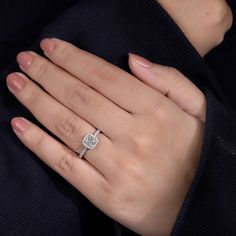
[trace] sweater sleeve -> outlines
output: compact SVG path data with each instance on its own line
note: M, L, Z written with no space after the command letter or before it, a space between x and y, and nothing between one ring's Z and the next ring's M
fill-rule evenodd
M44 32L44 36L58 36L103 58L128 71L127 62L127 53L132 52L141 55L155 62L175 67L181 71L195 83L199 86L208 88L205 91L208 103L204 142L197 173L184 202L172 232L173 236L182 235L233 235L236 219L235 215L236 203L236 191L234 191L234 183L236 179L236 161L235 157L236 151L236 127L234 115L221 104L223 94L210 70L175 23L155 0L148 0L142 1L132 0L108 1L104 0L96 4L91 0L82 1L79 6L72 9ZM123 230L122 235L130 235ZM78 31L84 33L79 35ZM70 16L74 16L72 21Z
M234 113L226 109L209 90L204 90L207 98L207 116L206 121L204 142L197 172L191 187L187 195L172 232L173 236L182 235L215 235L236 235L236 148L236 117Z
M6 229L13 234L29 235L28 230L33 230L36 235L56 235L113 235L118 236L137 235L114 222L93 206L65 181L41 163L34 159L34 154L21 145L12 133L9 122L12 117L20 114L38 124L31 114L11 97L5 85L5 79L6 75L18 69L15 59L15 52L23 49L41 52L38 45L41 39L47 37L57 37L70 42L107 60L123 69L128 71L127 54L131 52L138 54L151 60L156 63L175 67L182 72L197 85L207 88L206 93L208 104L204 143L197 173L184 202L172 232L173 236L196 235L235 235L236 217L236 192L234 188L236 168L235 161L236 147L236 128L234 122L235 116L220 103L222 95L220 89L207 66L174 22L155 0L74 0L75 4L66 10L45 26L29 24L30 20L26 17L26 25L32 26L28 34L19 37L19 32L11 33L10 38L15 40L15 44L9 43L9 38L2 40L8 42L9 46L16 45L12 53L0 46L1 55L5 61L6 53L12 64L7 67L0 60L0 66L4 67L0 76L0 84L2 88L0 95L0 140L4 145L0 145L1 167L0 177L3 190L0 195L0 206L8 206L0 212L0 231L3 236ZM28 11L27 16L34 16L38 9L34 4L34 11ZM51 8L44 8L48 15L52 16ZM25 20L24 17L14 18L14 21ZM4 32L9 32L9 25L6 24ZM21 12L19 8L11 8L17 12ZM35 30L39 34L36 41ZM24 194L22 198L22 188L24 184ZM32 46L25 47L25 42ZM10 14L11 18L16 14ZM19 5L23 8L24 4ZM34 36L29 37L30 33Z

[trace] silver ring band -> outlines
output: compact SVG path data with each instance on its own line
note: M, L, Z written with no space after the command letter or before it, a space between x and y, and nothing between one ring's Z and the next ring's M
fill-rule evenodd
M97 129L94 133L90 133L88 134L83 138L82 143L84 147L81 152L80 151L79 157L82 158L86 155L87 151L90 150L95 149L97 145L99 142L98 136L101 131Z

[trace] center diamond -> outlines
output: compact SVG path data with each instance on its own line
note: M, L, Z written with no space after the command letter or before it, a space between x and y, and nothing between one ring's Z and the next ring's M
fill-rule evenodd
M83 140L83 145L87 148L91 150L95 148L97 146L98 142L98 138L93 134L89 134L85 136Z

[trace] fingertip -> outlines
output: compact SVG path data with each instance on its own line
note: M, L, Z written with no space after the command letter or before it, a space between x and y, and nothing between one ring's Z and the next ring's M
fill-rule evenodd
M153 63L145 58L136 54L132 53L129 53L129 60L132 64L142 68L147 69L151 68L153 65Z
M29 124L27 120L25 118L21 117L14 117L11 121L11 125L14 131L18 134L22 134L27 131L28 127L29 129Z
M50 55L53 51L55 47L56 43L54 39L48 38L44 38L46 39L41 40L40 45L41 48L46 55Z

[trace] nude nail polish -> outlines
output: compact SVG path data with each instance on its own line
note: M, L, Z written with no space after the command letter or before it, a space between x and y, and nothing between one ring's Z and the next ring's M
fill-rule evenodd
M129 53L129 55L131 59L132 60L137 64L142 67L144 68L148 68L147 69L151 67L153 64L153 63L146 59L142 57L135 54Z
M53 39L45 38L47 39L43 39L40 44L41 49L45 52L43 53L50 55L54 49L55 47L55 43Z
M11 123L13 129L16 133L21 134L25 132L26 132L26 131L28 128L29 127L26 120L24 118L20 117L16 118L14 118Z
M17 61L22 69L24 70L29 68L31 65L34 59L34 56L28 52L22 52L18 54L17 57Z
M7 78L6 82L8 87L11 92L17 92L21 90L22 90L25 85L26 81L24 80L23 76L20 75L20 73L12 73L14 74L10 74Z

